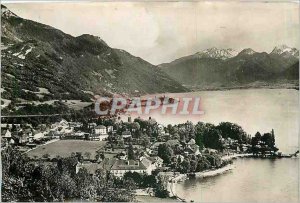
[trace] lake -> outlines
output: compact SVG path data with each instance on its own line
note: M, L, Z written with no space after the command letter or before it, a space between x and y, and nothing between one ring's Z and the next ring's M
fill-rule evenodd
M197 116L163 115L158 112L140 116L145 119L150 116L160 123L167 124L172 124L183 123L188 120L196 123L199 121L217 124L223 121L233 122L238 124L249 134L254 135L258 130L262 133L269 132L274 128L276 143L281 152L292 153L299 149L299 91L292 89L245 89L241 90L215 91L206 91L178 94L169 94L166 96L177 97L201 97L201 108L206 114ZM230 172L214 177L203 179L198 179L188 180L176 186L177 194L184 199L205 202L299 202L299 188L298 184L299 174L299 159L279 159L275 160L263 159L244 158L234 161L236 168Z
M167 124L172 124L183 123L188 120L196 123L199 121L217 124L223 121L233 122L238 124L249 134L254 135L258 130L262 133L269 132L274 129L277 147L282 151L286 153L290 153L294 152L298 149L299 121L299 91L292 89L237 89L239 90L217 91L205 91L188 93L172 94L165 94L168 96L175 97L200 97L201 101L200 109L204 111L204 115L190 116L192 115L163 115L158 112L153 112L148 115L143 115L139 117L146 119L150 116L160 123Z
M229 121L241 125L246 132L254 135L256 131L267 132L274 128L276 139L276 143L280 150L287 153L294 152L299 148L298 142L299 128L299 91L290 89L250 89L246 90L214 91L197 92L192 95L199 96L202 100L202 108L206 114L199 116L199 120L216 124L222 121ZM279 159L275 160L263 159L237 159L234 163L236 168L229 173L209 178L188 180L176 186L177 194L184 199L205 202L299 202L299 188L298 184L299 176L299 159ZM184 118L177 117L169 120L175 122L185 122ZM193 117L189 117L192 121L197 123L197 118ZM165 117L165 122L168 122Z
M224 174L213 177L202 179L198 178L187 180L179 184L176 184L176 192L178 196L187 200L188 201L193 200L196 202L299 202L299 188L298 184L299 176L299 158L287 159L273 159L275 160L268 159L240 158L233 162L236 167L231 171Z

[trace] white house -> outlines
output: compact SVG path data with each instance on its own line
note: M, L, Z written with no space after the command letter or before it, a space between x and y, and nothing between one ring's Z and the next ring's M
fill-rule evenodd
M96 126L94 130L95 130L95 134L99 134L102 135L107 134L107 130L105 126L101 125L97 125L99 126Z
M133 160L117 160L113 165L111 168L111 173L115 176L120 178L124 176L126 172L131 172L143 173L147 173L147 168L142 162L138 160L139 161Z
M99 137L99 140L102 141L108 138L107 129L105 126L101 125L97 126L96 126L94 130L94 132L95 136Z
M136 173L151 175L152 171L159 167L163 166L162 165L163 160L161 158L157 157L141 157L140 160L117 160L113 165L111 168L111 172L114 176L119 177L123 177L126 172L138 172Z
M122 136L123 138L127 138L131 137L131 132L127 130L122 132Z
M63 118L60 122L56 122L53 124L52 124L51 128L53 129L57 129L59 127L65 128L69 127L69 123L65 120Z
M6 130L1 130L2 139L3 138L11 138L11 133L8 129Z

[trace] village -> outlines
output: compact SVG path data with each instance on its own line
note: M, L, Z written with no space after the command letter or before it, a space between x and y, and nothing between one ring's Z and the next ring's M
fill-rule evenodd
M130 115L125 122L120 117L102 118L95 119L91 122L71 121L61 118L51 123L35 125L35 129L29 124L16 124L2 123L1 130L1 149L14 148L27 155L34 164L53 165L63 158L75 157L77 162L71 165L71 170L76 174L83 170L89 175L94 176L100 171L104 171L119 179L134 177L138 174L140 178L152 177L156 179L163 179L162 191L158 196L153 189L137 184L136 194L165 197L172 197L176 196L172 190L172 182L179 181L184 177L202 176L205 171L225 171L232 162L232 158L251 155L255 147L266 147L274 145L274 132L264 134L261 140L261 135L249 136L238 125L230 123L221 123L217 126L200 122L195 125L188 121L182 124L163 126L150 117L147 121L136 117L133 121ZM229 136L225 134L231 128ZM272 142L267 140L268 136Z
M158 155L158 149L160 145L166 144L172 147L176 147L180 149L182 153L177 153L176 158L180 158L183 160L185 156L198 156L202 153L199 148L194 139L192 138L184 143L177 137L174 138L170 133L165 131L167 128L159 124L150 117L147 122L156 130L152 133L157 136L150 137L143 135L139 137L135 135L145 133L146 129L141 130L138 122L132 122L129 116L128 121L124 122L119 118L113 123L118 129L112 125L98 125L94 122L88 123L85 128L81 122L69 122L63 119L50 125L40 124L34 130L30 125L18 124L2 124L1 128L2 140L1 144L3 149L8 146L12 146L16 147L33 158L49 160L58 156L69 156L73 153L81 153L84 161L77 166L77 171L81 168L85 168L93 174L97 168L103 167L103 163L105 159L111 159L109 167L114 175L118 176L122 176L127 172L134 172L151 174L151 172L157 169L164 170L168 170L168 167L164 167L163 161ZM239 148L238 141L228 138L225 144L227 148L227 154L236 152ZM133 157L127 154L131 147L135 157ZM243 145L243 150L246 151L251 145ZM217 153L217 150L209 149L210 153ZM59 147L61 143L65 147ZM80 148L76 147L81 144ZM68 150L66 153L64 148ZM67 146L75 144L74 146Z

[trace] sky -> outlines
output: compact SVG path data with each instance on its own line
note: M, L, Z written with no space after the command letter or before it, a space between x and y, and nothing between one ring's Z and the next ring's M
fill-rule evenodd
M110 2L44 3L5 3L6 6L18 16L50 25L74 36L85 34L90 34L101 37L108 45L114 48L124 49L132 54L140 57L155 65L168 62L212 47L221 48L232 48L238 51L248 47L259 52L271 52L275 46L284 44L293 47L299 48L299 3L288 3L280 2L274 3L225 1L202 1L200 2Z

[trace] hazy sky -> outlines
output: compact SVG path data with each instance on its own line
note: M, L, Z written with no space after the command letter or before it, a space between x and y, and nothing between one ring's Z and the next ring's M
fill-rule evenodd
M265 51L270 52L275 45L285 44L292 47L299 47L299 3L275 3L227 2L205 2L132 2L72 3L16 3L4 4L10 9L21 17L47 24L57 28L69 34L76 36L86 33L99 36L108 43L111 47L123 49L154 64L168 62L180 57L191 54L210 47L225 48L233 48L239 51L244 48L250 47L257 51Z

